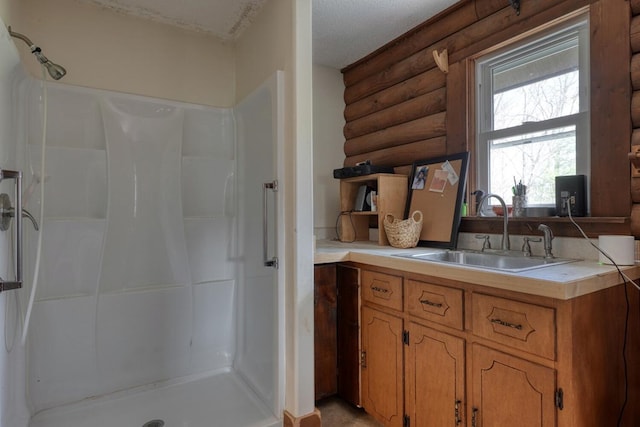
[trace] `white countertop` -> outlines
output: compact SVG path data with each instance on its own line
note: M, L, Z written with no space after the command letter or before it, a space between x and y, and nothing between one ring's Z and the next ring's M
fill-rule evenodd
M488 269L410 259L393 256L397 254L438 252L442 249L423 247L408 249L399 249L388 246L380 246L372 242L343 243L338 241L321 240L317 242L314 257L315 264L350 261L421 274L497 288L566 300L617 285L623 282L615 267L592 261L580 261L534 269L516 273L511 273ZM634 280L640 278L640 265L619 267L625 274Z

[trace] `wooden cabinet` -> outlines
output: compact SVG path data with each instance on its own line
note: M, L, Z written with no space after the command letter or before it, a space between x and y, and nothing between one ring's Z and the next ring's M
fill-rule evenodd
M452 288L414 280L407 280L407 312L411 315L429 321L454 328L459 330L463 330L463 290Z
M362 399L364 409L375 418L387 427L402 427L404 418L403 397L403 322L401 318L364 306L362 310L362 356L361 360L362 376Z
M395 427L407 423L412 427L450 426L455 427L599 427L615 423L624 405L621 426L635 427L640 416L638 393L640 389L640 331L625 327L624 307L627 301L624 285L616 286L566 301L420 276L415 274L356 263L361 269L362 400L364 409L387 427ZM631 318L639 318L640 301L630 301ZM624 402L626 392L636 400ZM626 360L621 356L626 347Z
M400 271L391 273L362 269L362 298L365 305L362 310L362 394L364 409L388 427L402 426L404 421L413 427L447 426L498 427L514 425L556 427L556 369L526 359L527 355L552 361L556 359L556 309L479 292L473 288L465 291L464 285L446 286L412 278L405 279ZM470 330L465 329L465 301L470 301L469 320ZM516 356L503 350L511 346ZM492 349L491 345L498 345L503 351Z
M452 426L464 425L465 373L465 340L410 321L408 329L409 339L405 361L406 376L405 380L406 392L405 409L413 427Z
M551 360L555 360L556 354L556 332L555 309L511 300L478 293L474 293L472 297L473 303L473 333L480 337L534 354L539 355Z
M408 191L408 179L407 175L391 174L373 174L354 178L342 179L340 183L340 201L342 214L340 218L340 237L342 241L347 242L358 240L369 240L370 219L379 230L378 244L383 245L389 245L383 226L384 216L389 213L398 218L403 218ZM363 211L359 212L354 210L359 188L364 185L370 187L377 192L377 211Z
M360 294L359 290L360 282L360 269L338 264L336 268L337 278L337 357L338 381L337 388L338 394L341 398L355 406L361 406L360 389Z
M360 406L360 295L359 291L360 269L338 264L315 265L314 274L314 357L315 399L319 400L328 396L337 395L356 406Z
M335 264L314 266L314 325L315 395L316 400L333 395L337 392L337 334L336 323L337 307L336 268Z
M364 270L362 272L362 292L364 301L370 303L375 304L398 311L402 311L402 306L403 302L402 295L403 285L402 287L403 280L401 276L397 276Z
M362 315L362 394L364 409L387 427L401 426L404 422L413 427L450 426L487 427L520 426L556 427L556 373L552 362L556 357L556 314L554 308L479 292L475 289L464 290L461 286L446 286L412 278L404 278L401 272L372 271L363 269L361 273L363 302ZM534 358L547 358L548 367L526 359L528 353ZM465 301L471 302L469 322L465 322ZM490 347L498 344L502 352ZM510 347L516 355L508 354Z
M404 334L402 314L402 277L366 270L361 270L361 286L363 303L362 312L362 351L361 356L362 400L364 409L386 427L402 427L404 422L403 369L403 350Z
M555 394L556 390L555 371L551 369L474 343L472 347L472 382L473 386L471 404L471 427L509 426L528 427L556 427L556 419Z

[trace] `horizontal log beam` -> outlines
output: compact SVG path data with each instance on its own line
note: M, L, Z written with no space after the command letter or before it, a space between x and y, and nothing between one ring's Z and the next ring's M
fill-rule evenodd
M634 53L640 53L640 15L633 17L631 21L630 34L631 51Z
M347 140L344 145L344 152L347 157L379 150L420 140L432 138L445 135L446 131L445 127L446 113L442 112L434 115L421 118L395 126L376 132L359 137Z
M640 53L632 55L630 74L631 74L632 89L636 90L640 90Z
M631 177L631 195L632 203L640 203L640 177L636 178L637 177ZM631 141L631 145L640 145L640 129L634 129L632 133Z
M632 123L634 128L640 128L640 91L634 91L632 95L631 106L631 113Z
M399 124L445 111L446 105L446 88L441 88L437 90L417 97L396 105L386 110L382 110L354 121L348 122L344 127L344 135L346 139L351 139L363 135L371 133Z
M640 204L640 178L633 178L632 176L631 181L631 189L632 203L636 204Z
M431 51L424 49L394 64L382 72L370 76L352 85L345 88L344 97L345 104L349 104L359 100L367 96L380 91L430 69L435 68L435 61Z
M584 5L585 0L566 0L558 4L556 0L540 0L530 3L528 7L523 9L519 17L511 7L501 9L487 18L475 22L457 33L449 35L404 59L398 61L387 68L345 87L344 96L345 103L349 104L436 66L431 52L435 49L448 48L450 63L459 61L481 50L495 45L500 41L516 36L527 30L546 23L553 17L557 18Z
M442 156L446 154L446 137L438 137L430 139L418 141L406 144L383 149L358 155L347 157L344 162L344 166L353 166L362 161L369 160L375 165L382 166L395 166L412 163L416 160Z
M631 234L636 237L640 237L640 204L632 204L630 224L631 226Z
M446 75L436 68L434 68L362 99L346 106L344 114L345 120L348 122L390 107L395 105L445 86L446 79Z

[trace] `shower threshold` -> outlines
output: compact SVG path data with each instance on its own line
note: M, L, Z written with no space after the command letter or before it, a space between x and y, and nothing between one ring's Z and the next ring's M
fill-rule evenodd
M226 371L213 375L201 376L184 381L169 382L143 390L120 392L110 395L50 409L40 412L33 417L28 427L91 427L142 426L152 420L162 420L165 427L271 427L282 426L282 421L277 420L238 375L232 371Z

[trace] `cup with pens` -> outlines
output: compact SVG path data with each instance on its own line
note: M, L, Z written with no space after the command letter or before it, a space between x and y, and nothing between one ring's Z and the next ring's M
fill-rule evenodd
M512 188L513 195L512 202L512 217L526 217L527 197L527 186L523 184L521 179L517 184L514 176L514 185Z

